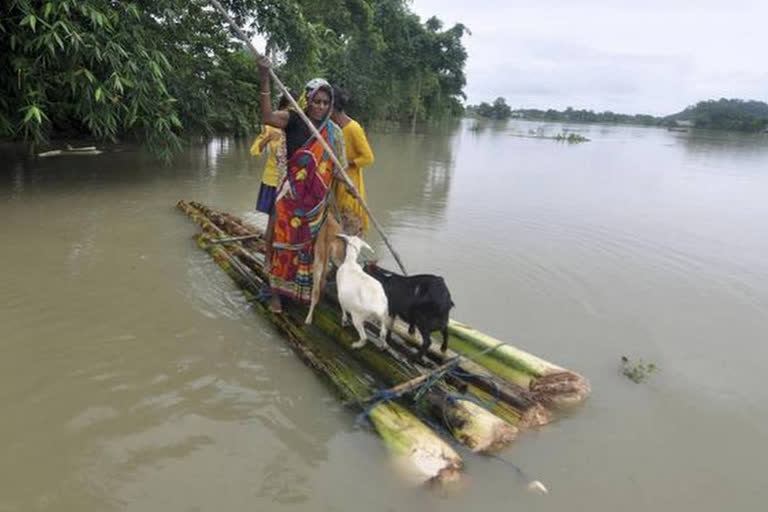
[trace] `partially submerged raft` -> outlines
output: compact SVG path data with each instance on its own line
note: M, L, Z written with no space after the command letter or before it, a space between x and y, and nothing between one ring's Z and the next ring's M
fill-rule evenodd
M415 364L403 356L421 343L407 333L407 326L398 321L393 330L396 350L382 351L371 342L358 351L349 347L358 338L353 329L340 326L341 316L335 298L332 283L316 309L312 326L305 326L306 307L285 303L282 314L274 315L256 298L269 281L264 270L263 243L260 230L232 215L214 210L202 204L182 200L176 205L203 229L195 239L233 279L258 312L269 319L283 332L294 351L310 366L329 381L347 403L365 412L394 459L412 481L442 483L457 480L463 467L461 456L443 437L476 453L495 453L512 443L520 429L534 428L551 421L558 408L579 404L589 395L589 384L584 377L493 338L466 325L452 321L449 327L449 350L446 355L438 352L439 343L433 343L425 361Z

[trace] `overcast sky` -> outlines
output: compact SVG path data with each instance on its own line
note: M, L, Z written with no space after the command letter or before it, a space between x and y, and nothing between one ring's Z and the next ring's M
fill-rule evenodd
M701 100L731 97L768 101L768 0L612 0L412 0L411 9L425 20L434 14L448 26L460 21L473 32L463 39L469 55L466 67L468 103L473 104L503 96L512 107L563 109L568 106L625 113L671 114Z

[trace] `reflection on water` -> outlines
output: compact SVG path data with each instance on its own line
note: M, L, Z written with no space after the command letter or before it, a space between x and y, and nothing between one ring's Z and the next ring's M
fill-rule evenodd
M388 133L371 135L371 141L377 160L374 168L364 171L371 207L375 213L393 227L405 224L428 225L440 221L445 209L451 185L451 176L454 165L454 153L460 143L460 137L456 134ZM397 158L387 158L387 155L397 155Z
M657 504L688 510L757 510L768 497L755 447L768 443L768 394L762 380L768 305L768 201L768 143L765 136L692 131L683 133L645 127L524 122L480 124L467 120L457 126L414 134L370 131L377 164L365 171L370 204L411 272L430 271L445 276L457 304L455 316L589 377L595 393L588 403L542 431L526 433L504 457L545 481L553 491L545 500L531 498L502 463L465 454L471 483L449 499L403 488L387 464L382 445L368 430L354 428L354 416L293 354L190 238L196 229L172 207L179 198L197 199L238 214L252 214L263 161L249 156L247 140L217 139L188 146L171 166L161 166L137 147L123 146L100 155L26 160L7 156L0 165L0 205L5 241L0 279L0 408L1 483L0 510L187 510L191 509L344 510L361 501L371 510L454 510L507 508L512 500L524 510L645 510ZM646 385L634 385L617 372L620 355L646 358L662 368ZM509 134L531 132L548 134L577 131L592 140L577 146ZM382 243L373 237L379 257L392 264Z

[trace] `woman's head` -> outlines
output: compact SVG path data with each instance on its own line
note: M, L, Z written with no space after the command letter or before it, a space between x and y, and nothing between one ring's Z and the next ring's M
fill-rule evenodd
M349 103L349 98L348 94L338 87L334 86L333 88L334 112L339 113L345 113Z
M309 81L306 86L307 108L307 113L310 118L316 121L324 120L330 113L333 100L333 92L329 83L325 80L321 78L316 78Z

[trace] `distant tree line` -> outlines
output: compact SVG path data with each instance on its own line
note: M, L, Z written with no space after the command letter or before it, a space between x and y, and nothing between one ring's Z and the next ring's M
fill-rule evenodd
M641 114L631 115L615 113L611 111L595 112L593 110L579 109L579 110L569 107L562 111L551 109L546 110L534 109L519 109L512 112L517 117L533 120L550 121L560 121L594 123L622 123L648 125L658 125L663 124L663 118L655 117L651 115Z
M701 128L746 131L750 132L763 131L768 128L768 104L760 101L749 101L738 99L726 99L702 101L676 114L659 117L646 114L631 115L615 113L610 111L596 112L592 110L568 108L561 111L553 109L520 109L512 110L506 103L505 99L500 97L491 104L485 102L466 108L466 114L493 119L507 119L511 117L539 121L633 124L651 126L669 126L688 125Z
M483 102L475 106L466 106L466 113L470 115L476 115L482 117L500 120L508 119L512 114L512 109L507 104L504 98L499 97L491 104Z
M768 104L758 101L749 101L738 99L728 99L722 98L718 100L702 101L678 114L672 118L692 121L695 127L745 131L764 131L768 126Z

